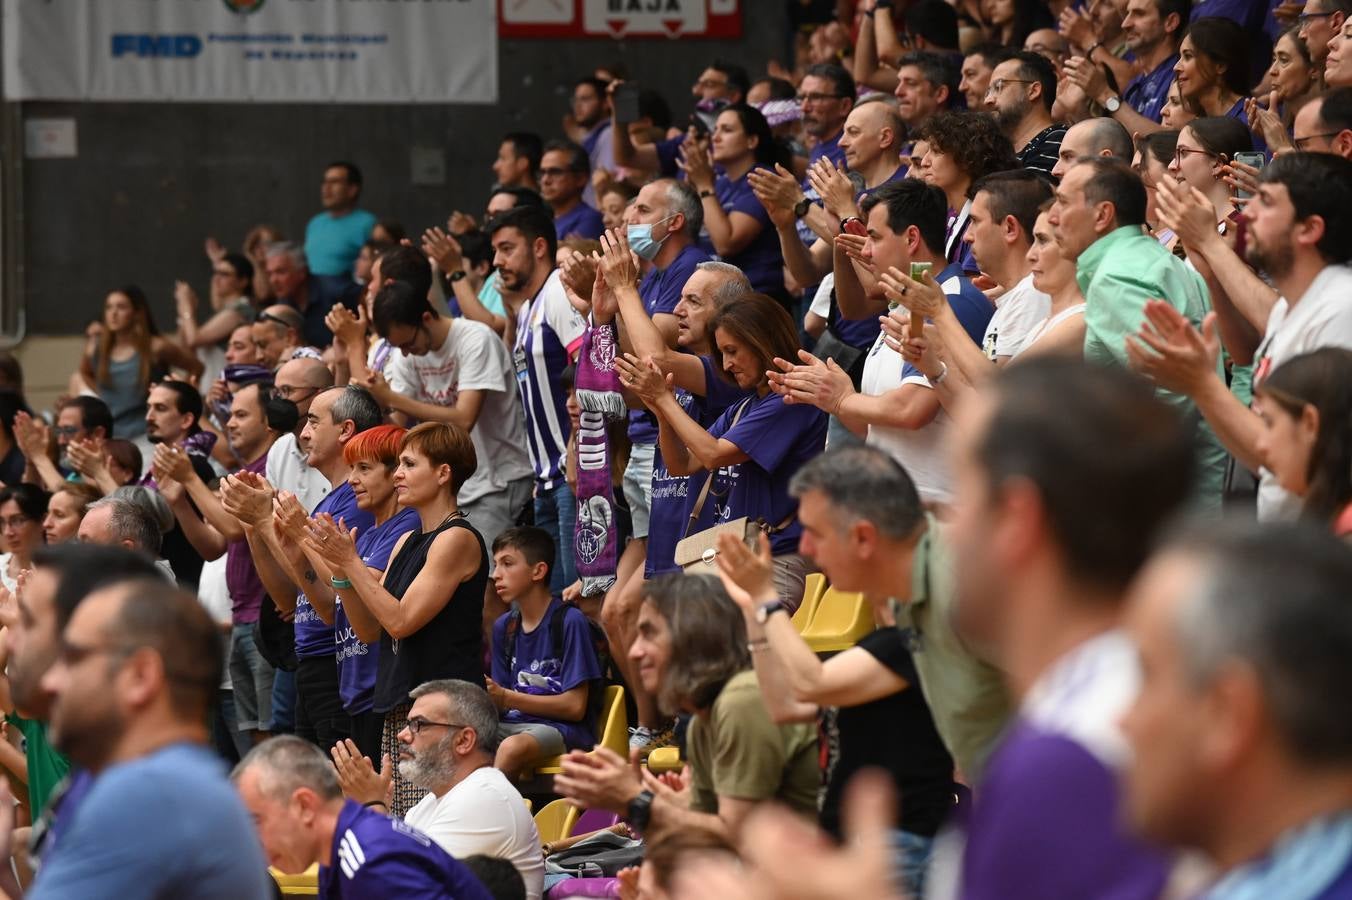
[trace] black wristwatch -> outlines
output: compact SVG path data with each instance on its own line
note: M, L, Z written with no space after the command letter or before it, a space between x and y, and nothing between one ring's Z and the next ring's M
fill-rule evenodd
M650 790L643 790L628 803L626 822L640 832L646 829L650 819L651 807L654 795Z
M804 217L810 209L812 205L812 200L806 197L794 204L793 211L796 218L800 219Z
M467 277L467 273L462 269L456 271L449 276L449 280L452 284Z
M788 613L788 608L783 601L777 599L759 605L756 610L755 618L758 624L764 625L774 613L782 611Z

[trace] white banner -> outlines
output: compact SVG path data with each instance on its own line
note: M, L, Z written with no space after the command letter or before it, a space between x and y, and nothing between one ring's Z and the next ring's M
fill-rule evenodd
M3 0L4 95L7 100L163 101L204 102L494 103L498 97L495 0Z

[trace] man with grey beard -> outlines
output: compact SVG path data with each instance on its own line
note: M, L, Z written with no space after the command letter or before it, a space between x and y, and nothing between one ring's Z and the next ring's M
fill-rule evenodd
M397 736L402 745L397 763L404 779L429 793L405 815L405 822L428 836L457 860L478 854L508 860L518 869L526 885L528 900L540 900L543 890L544 867L538 832L520 793L500 770L493 768L494 736L498 728L498 712L483 688L462 680L440 680L423 683L409 693L412 700L405 727ZM331 751L343 792L350 798L367 806L385 807L392 774L390 757L383 757L380 774L349 739L335 745Z

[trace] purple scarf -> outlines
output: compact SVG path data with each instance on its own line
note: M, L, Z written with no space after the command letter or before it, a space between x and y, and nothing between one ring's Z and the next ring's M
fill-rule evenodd
M584 335L576 370L576 397L581 411L576 447L577 455L576 518L574 545L577 570L582 582L582 595L590 597L603 593L614 584L618 557L618 546L611 473L612 457L606 422L625 418L627 413L614 363L617 350L617 335L613 323L589 328Z

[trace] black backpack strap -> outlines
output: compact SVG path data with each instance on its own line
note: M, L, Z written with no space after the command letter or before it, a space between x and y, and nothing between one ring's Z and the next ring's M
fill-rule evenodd
M522 616L519 608L513 607L507 614L507 619L505 623L501 662L503 663L503 668L510 676L517 638L520 630ZM504 685L501 687L510 688L512 685Z

